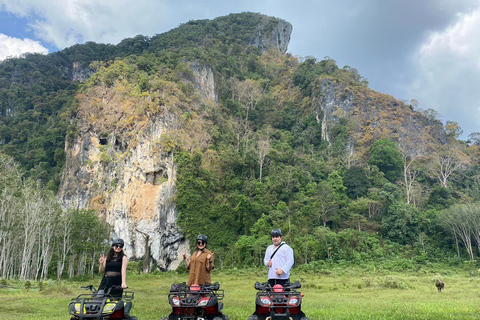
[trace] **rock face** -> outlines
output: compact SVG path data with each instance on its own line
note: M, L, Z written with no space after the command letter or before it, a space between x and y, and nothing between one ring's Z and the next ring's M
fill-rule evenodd
M162 114L134 124L134 128L122 129L121 119L130 116L135 116L135 103L125 100L125 96L116 94L114 90L102 87L93 89L81 102L77 119L78 123L78 133L75 141L66 143L66 163L61 182L58 196L64 207L81 209L86 208L96 209L113 228L113 236L122 238L125 242L125 251L130 258L142 259L147 251L149 256L150 266L155 265L162 270L175 270L181 262L182 250L188 252L189 248L185 237L176 224L178 213L172 200L176 191L175 187L177 170L171 150L167 150L163 141L174 132L179 132L181 122L175 114L165 109ZM198 89L200 101L210 101L214 103L217 99L213 71L208 66L195 62L190 65L194 78L186 80Z
M273 48L278 49L281 53L285 53L287 51L291 36L292 30L292 25L288 22L284 20L279 19L277 24L273 28L268 28L264 25L266 24L274 22L270 17L264 21L264 23L258 26L252 39L252 45L259 48L264 52L265 52Z
M322 82L319 88L313 97L312 102L314 107L313 109L317 120L322 126L322 140L330 141L329 134L329 130L331 126L337 123L339 119L344 113L348 113L353 107L353 102L354 98L353 94L344 93L342 94L338 94L344 91L345 87L344 85L335 83L327 80ZM338 110L342 110L339 115Z
M155 264L162 270L176 269L180 261L179 256L183 249L189 251L184 236L175 224L177 212L171 199L175 193L175 182L176 168L171 154L154 151L157 147L156 143L166 131L170 129L173 119L158 119L147 125L135 139L138 143L124 157L112 162L110 154L121 153L129 141L120 141L113 134L106 139L93 130L80 131L76 141L66 148L67 154L67 162L59 193L60 198L64 206L70 208L93 208L102 214L113 228L114 237L119 237L125 240L125 250L128 256L135 259L141 259L148 247L151 255L151 264Z
M78 62L74 62L71 69L70 73L70 77L72 81L82 81L88 78L93 74L93 70L87 67L82 66L82 64Z
M204 98L212 102L218 102L218 98L216 92L214 76L213 70L209 66L202 64L196 61L190 65L190 67L194 74L194 79L192 79L195 86L201 93Z
M377 139L389 137L401 141L407 139L419 146L426 144L428 139L436 143L444 144L449 141L443 132L441 121L430 118L420 112L413 111L411 107L388 95L376 92L364 86L359 86L353 89L340 81L336 81L329 79L324 79L319 84L312 96L313 111L318 122L322 124L322 140L331 141L331 129L343 118L347 118L352 125L350 134L351 138L347 145L347 153L353 157L355 146L364 144L373 137Z

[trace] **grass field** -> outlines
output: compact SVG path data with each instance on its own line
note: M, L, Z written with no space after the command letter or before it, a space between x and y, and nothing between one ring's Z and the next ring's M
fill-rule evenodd
M324 319L400 319L405 320L416 319L420 320L429 319L480 319L480 277L471 277L467 274L451 272L442 278L446 284L444 293L438 293L434 285L434 274L365 272L353 269L347 269L334 272L312 273L297 273L292 276L292 280L299 280L303 283L302 291L305 295L303 305L303 310L311 320ZM80 282L65 282L59 283L52 281L44 285L42 292L35 288L29 289L0 288L0 319L25 320L70 319L67 308L71 298L85 291L77 288L89 284L98 285L100 277L90 281ZM171 284L183 282L187 279L187 275L171 273L165 273L156 275L128 275L127 282L131 290L135 290L135 298L132 313L141 320L157 320L169 314L170 310L167 299L167 295ZM225 291L224 312L233 320L247 319L254 309L255 292L253 285L256 280L264 281L265 274L263 270L229 270L213 272L212 280L219 282ZM6 284L13 286L23 286L23 282L10 281Z

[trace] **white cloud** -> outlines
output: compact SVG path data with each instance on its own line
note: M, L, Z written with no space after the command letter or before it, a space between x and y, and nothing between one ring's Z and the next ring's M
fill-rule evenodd
M0 34L0 61L1 61L8 57L16 57L22 54L27 52L36 53L41 53L45 54L48 53L48 49L44 48L39 42L29 39L21 39L10 37L4 34Z
M480 112L478 112L480 104L480 37L477 36L480 29L480 9L467 14L459 15L456 22L442 31L431 34L427 41L420 47L414 57L417 67L417 77L411 86L410 95L418 100L423 108L432 108L440 112L443 116L443 120L457 121L464 130L464 137L470 133L480 131Z
M144 1L112 0L0 0L0 6L6 11L22 17L28 17L31 21L30 27L34 30L36 36L40 39L53 44L61 49L74 44L89 41L94 41L104 43L117 43L127 37L131 37L139 34L152 35L158 32L158 24L165 16L165 0Z

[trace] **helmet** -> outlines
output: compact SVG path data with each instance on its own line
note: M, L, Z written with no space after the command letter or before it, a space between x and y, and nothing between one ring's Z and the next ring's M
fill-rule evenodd
M280 229L276 228L272 230L271 233L271 237L275 237L273 236L278 237L276 236L281 237L282 235L282 233Z
M199 240L204 242L207 243L208 241L208 237L205 235L199 235L196 239L198 242Z
M112 243L112 247L113 246L117 244L119 244L124 245L124 241L122 239L118 238L116 239L114 239Z

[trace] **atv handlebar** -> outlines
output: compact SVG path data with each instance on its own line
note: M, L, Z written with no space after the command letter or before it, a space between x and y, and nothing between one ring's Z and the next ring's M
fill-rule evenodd
M171 291L183 291L190 290L190 286L188 286L184 281L183 283L177 284L172 284L171 289ZM199 286L201 289L205 290L214 291L219 290L220 286L221 285L217 282L213 283L214 284L206 283L205 285Z
M169 294L169 297L178 296L185 297L189 295L194 295L198 294L207 296L205 295L215 296L219 300L223 299L225 293L220 289L220 285L217 281L213 284L206 283L205 285L199 286L200 287L193 290L192 289L193 286L188 286L185 282L178 284L172 284Z
M89 290L94 293L97 293L98 291L93 285L89 285L87 286L81 286L80 289L84 289ZM122 290L123 288L119 285L114 285L110 287L109 287L107 291L106 290L106 294L109 294L111 290ZM125 289L128 288L127 286Z
M86 286L81 286L80 289L84 289L89 290L93 292L94 292L98 291L92 286L94 285L90 285Z
M262 291L265 290L272 290L272 286L267 282L263 283L261 283L257 281L254 286L256 290ZM301 284L298 280L293 283L286 282L284 286L283 284L283 288L286 289L297 289L301 288Z

